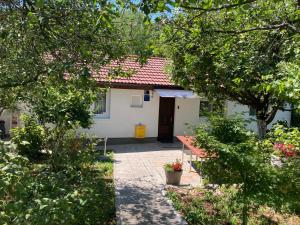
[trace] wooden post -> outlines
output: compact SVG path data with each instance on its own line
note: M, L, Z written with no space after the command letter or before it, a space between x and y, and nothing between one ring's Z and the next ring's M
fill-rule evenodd
M192 151L190 151L190 168L189 172L191 172L192 164Z
M183 163L184 157L184 150L185 146L183 142L182 149L182 158L181 162Z
M107 146L107 139L109 138L105 137L104 140L104 156L106 156Z

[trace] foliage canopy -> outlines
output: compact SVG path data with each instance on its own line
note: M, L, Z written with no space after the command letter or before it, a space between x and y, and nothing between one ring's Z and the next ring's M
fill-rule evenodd
M172 76L178 84L204 94L211 98L224 99L230 99L245 105L249 105L255 109L261 136L266 134L266 125L270 123L278 110L290 110L285 105L285 101L299 105L300 81L299 73L300 45L300 25L299 2L295 0L285 0L281 1L269 0L239 0L171 1L148 1L142 6L150 9L149 13L159 11L167 11L175 7L165 24L166 24L162 38L168 47L169 52L168 56L173 60Z
M300 207L298 202L300 190L299 179L300 168L299 167L299 157L294 157L286 158L284 163L279 166L272 164L272 155L275 150L273 145L276 143L295 144L294 149L299 155L299 144L297 141L300 137L299 130L295 129L291 130L282 130L280 126L272 132L271 138L261 141L258 140L254 134L244 128L243 124L239 119L233 118L229 118L211 117L211 128L205 128L201 127L196 130L196 137L195 144L206 150L211 157L202 163L201 170L204 176L209 182L214 184L237 185L238 189L238 199L244 206L244 225L247 221L247 211L250 206L268 205L275 208L280 208L284 205L288 205L292 210L299 211Z

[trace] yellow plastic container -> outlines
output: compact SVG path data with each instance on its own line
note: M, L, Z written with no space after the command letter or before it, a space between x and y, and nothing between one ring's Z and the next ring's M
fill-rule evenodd
M145 125L139 124L140 125L135 125L135 138L141 139L139 138L145 138L146 129Z

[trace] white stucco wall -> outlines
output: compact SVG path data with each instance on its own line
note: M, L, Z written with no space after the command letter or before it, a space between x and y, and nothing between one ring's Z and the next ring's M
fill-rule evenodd
M5 121L5 126L6 134L8 134L10 129L11 129L12 123L12 113L9 111L6 110L1 114L0 119L1 120Z
M153 91L150 92L151 97L150 101L143 101L143 106L139 108L131 107L131 97L134 95L140 95L143 100L144 90L130 89L116 89L114 88L109 90L109 100L108 104L109 110L109 117L105 118L99 118L95 117L93 126L89 129L83 131L99 137L119 138L130 137L134 137L134 133L135 125L140 123L146 125L146 137L157 137L158 131L159 103L159 95ZM207 121L205 117L199 117L199 109L200 99L198 98L190 99L176 98L175 103L174 132L174 136L186 134L191 134L194 127L202 123L206 123ZM249 116L249 107L230 101L226 101L226 114L231 115L237 113L244 113L244 118L256 120L254 116ZM0 118L0 120L5 120L6 132L8 134L12 124L12 114L9 112L4 112ZM290 123L291 113L278 111L272 123L276 122L278 120L286 120ZM251 122L248 127L248 128L257 132L257 126L255 121Z
M199 118L199 112L200 98L189 99L177 98L176 97L175 105L175 109L174 130L174 135L177 136L175 135L191 134L195 126L199 125L200 121L205 123L206 121L204 117Z
M254 121L249 123L247 128L256 132L258 132L255 116L249 116L249 107L245 105L242 105L238 103L230 101L227 101L226 104L226 114L229 115L233 115L237 113L239 113L244 119L249 120L249 119ZM290 124L291 118L291 113L288 111L278 111L275 116L275 117L272 122L268 125L268 128L271 128L274 123L279 120L286 121Z
M155 92L151 90L151 98L149 102L143 102L143 108L135 108L131 107L131 95L141 95L143 98L144 92L143 90L129 89L113 89L110 90L110 101L109 105L110 109L109 118L95 118L93 126L84 132L101 137L107 136L111 138L134 137L134 129L136 124L140 123L146 125L146 137L157 137L158 133L159 101L159 95ZM175 103L174 128L174 135L182 135L186 133L189 134L192 130L191 126L198 125L200 121L199 116L199 99L188 99L176 98Z
M151 100L148 102L143 101L143 107L139 108L131 107L131 99L132 95L140 95L143 99L144 92L143 90L129 89L111 89L109 95L109 118L95 118L93 126L84 132L101 137L106 136L110 138L125 138L134 137L134 131L135 125L140 123L146 125L146 137L157 137L158 131L159 101L159 95L155 92L151 90ZM200 99L198 98L190 99L176 98L175 102L174 135L192 134L193 128L200 124L207 123L207 120L204 116L199 118L199 109ZM227 115L232 115L238 113L244 113L243 117L246 119L254 119L249 125L248 128L257 132L257 127L254 116L249 116L249 107L230 101L226 101L225 106ZM272 123L272 124L278 120L285 120L290 122L291 113L279 111L276 115Z
M96 136L101 137L107 136L111 138L130 137L134 137L134 133L135 125L140 123L146 125L146 137L157 137L158 125L159 103L159 96L155 93L151 91L151 98L148 102L143 101L143 106L140 108L131 107L131 99L132 95L140 95L144 97L144 90L128 89L111 89L109 92L110 97L110 101L109 105L110 109L109 118L94 118L94 125L90 129L85 131Z

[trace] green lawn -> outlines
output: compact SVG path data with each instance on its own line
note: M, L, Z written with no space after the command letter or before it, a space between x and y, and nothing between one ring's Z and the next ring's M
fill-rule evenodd
M17 156L4 163L0 161L0 172L3 177L0 182L0 224L23 224L54 225L59 224L70 225L97 224L102 225L111 224L115 224L115 204L113 174L113 155L111 151L108 155L110 157L105 161L99 161L99 153L95 152L91 155L86 155L76 161L76 166L69 166L57 172L51 170L48 163L32 163L21 157Z

